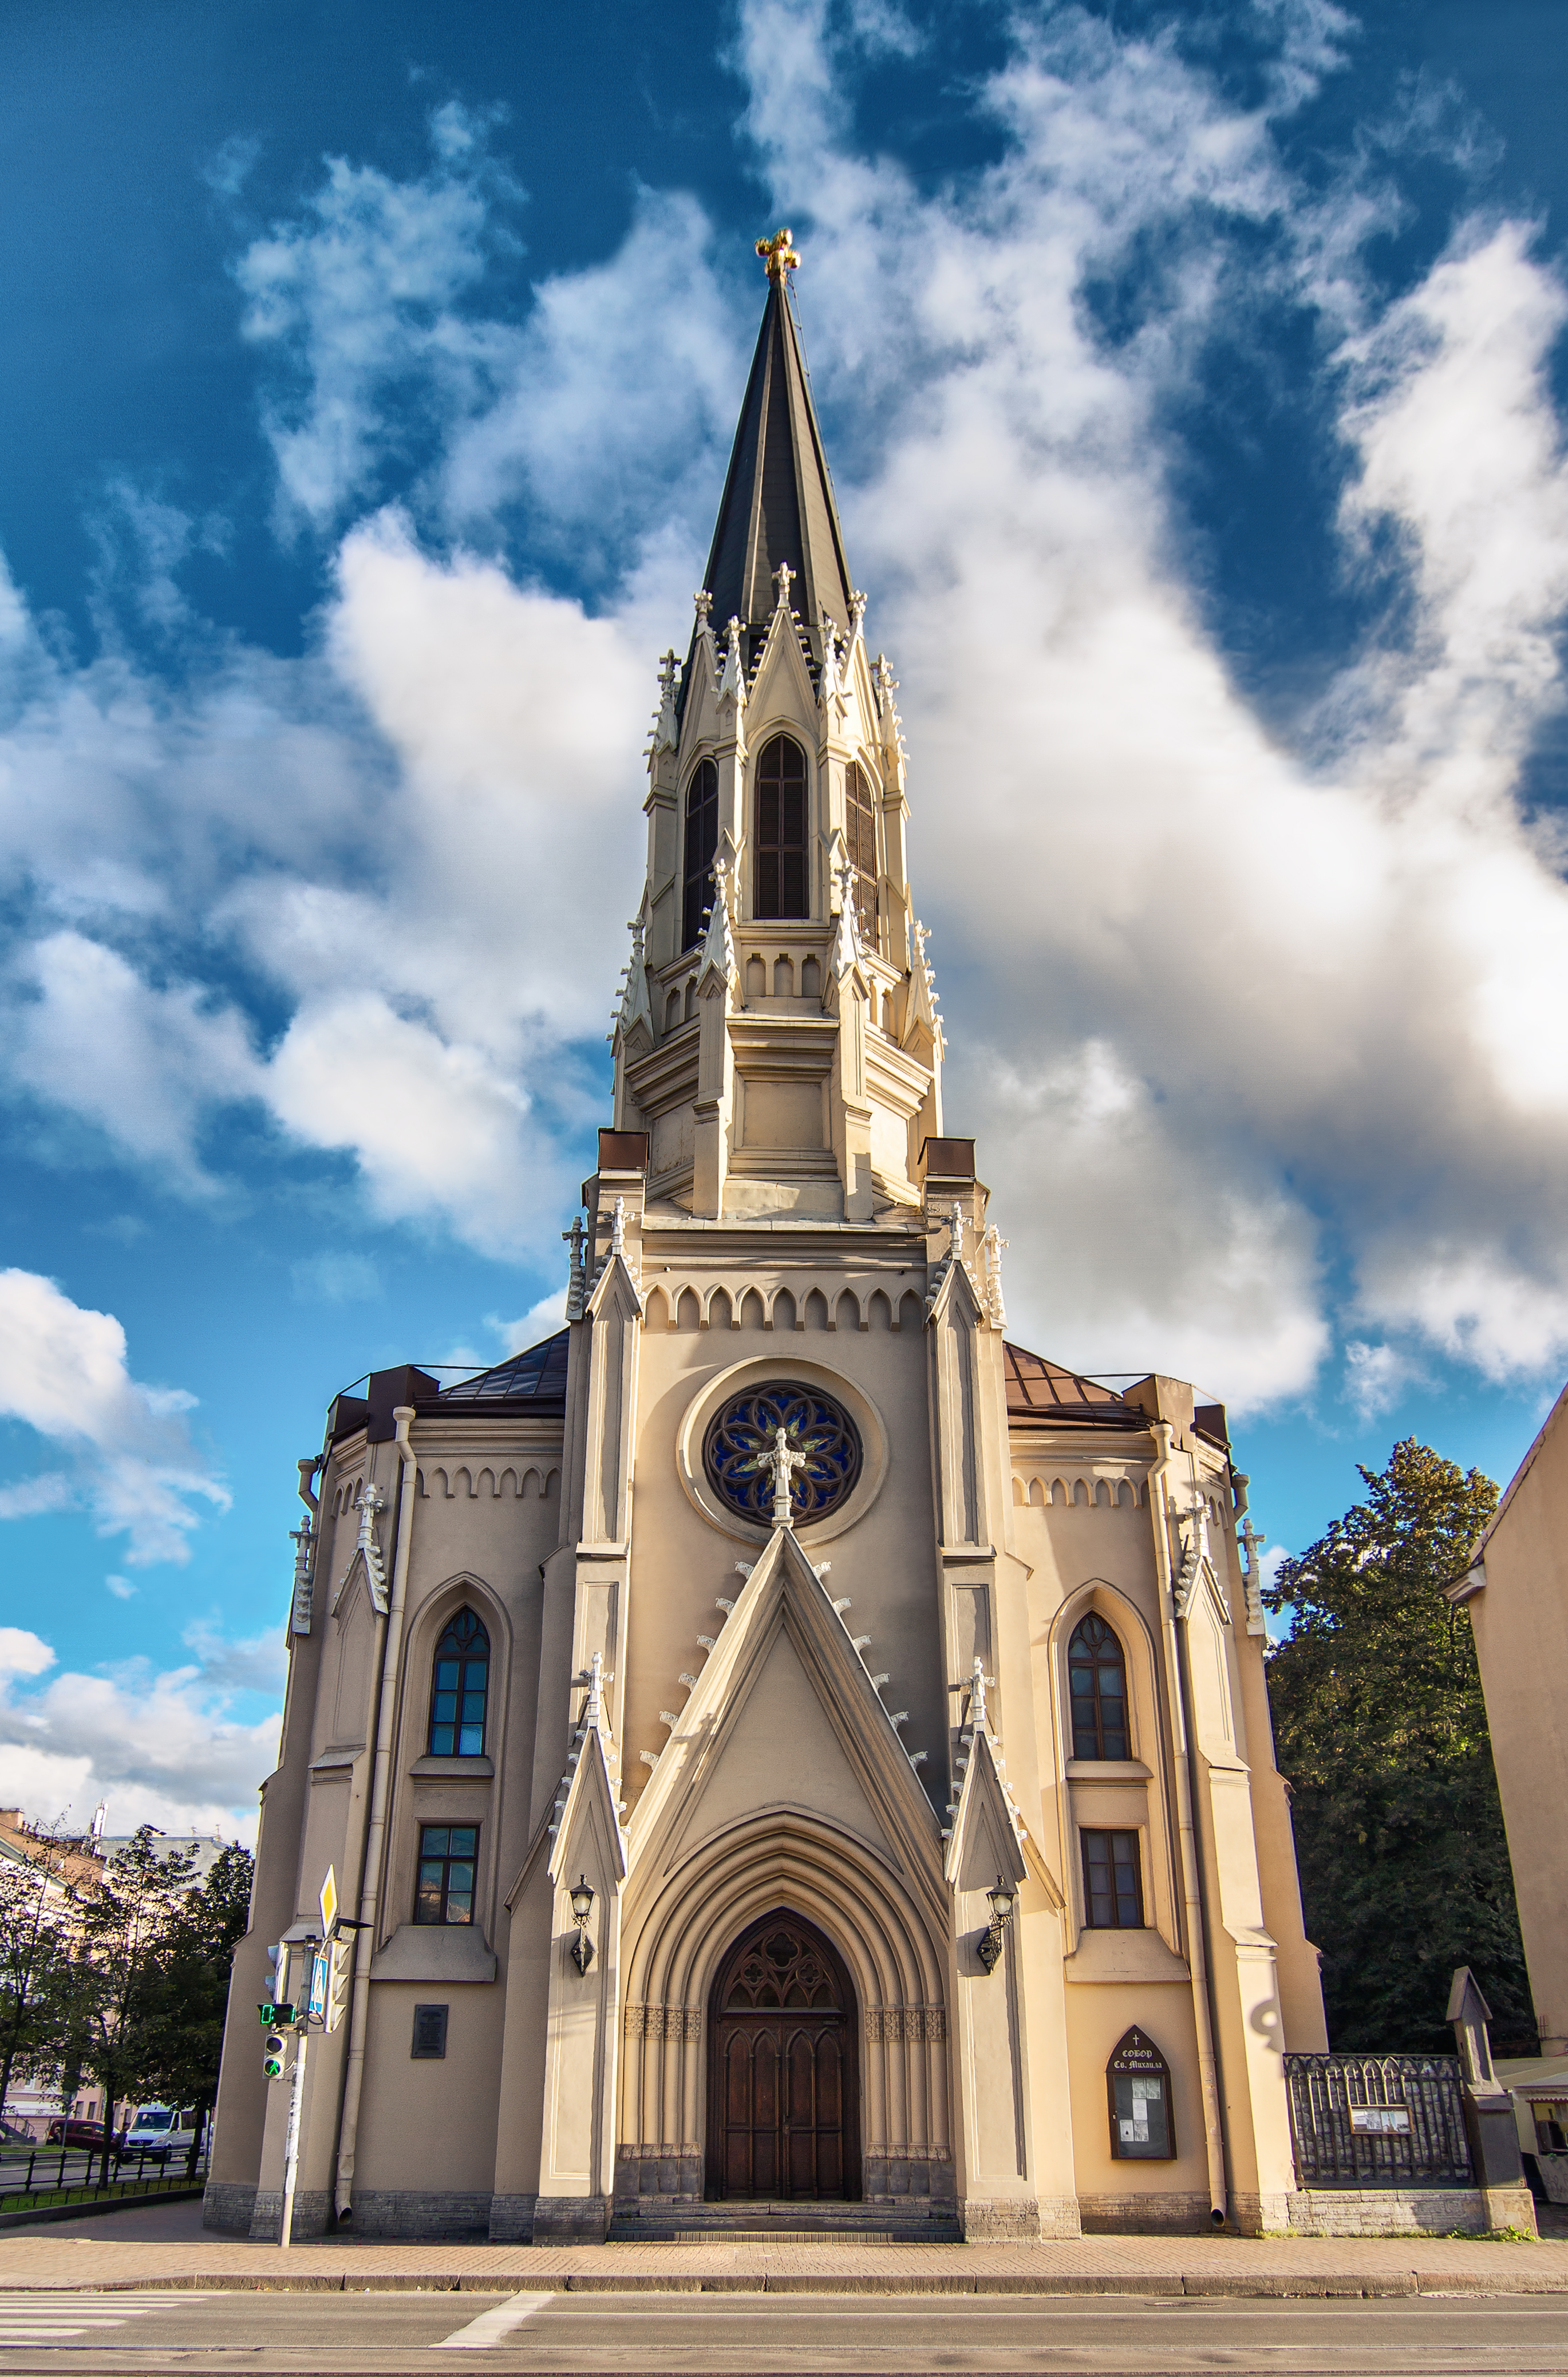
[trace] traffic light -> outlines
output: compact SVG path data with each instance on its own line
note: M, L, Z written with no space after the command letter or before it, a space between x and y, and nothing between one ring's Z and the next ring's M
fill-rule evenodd
M262 2026L269 2028L279 2023L286 2024L292 2020L292 2008L285 2001L289 1951L286 1943L276 1943L267 1948L267 1968L263 1982L264 1994L258 2009Z
M353 1967L355 1934L351 1933L344 1937L336 1937L331 1941L328 1953L328 1970L324 2029L330 2034L340 2026L345 2013Z
M281 2076L284 2066L285 2042L281 2031L275 2029L269 2032L265 2043L264 2071L267 2077L273 2079Z

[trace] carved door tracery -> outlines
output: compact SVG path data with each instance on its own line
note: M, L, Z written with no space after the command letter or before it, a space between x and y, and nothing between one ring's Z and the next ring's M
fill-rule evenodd
M712 2199L854 2199L859 2197L858 2072L855 1999L844 1963L822 1935L798 1916L780 1911L749 1927L725 1958L712 1992L709 2034L708 2195Z

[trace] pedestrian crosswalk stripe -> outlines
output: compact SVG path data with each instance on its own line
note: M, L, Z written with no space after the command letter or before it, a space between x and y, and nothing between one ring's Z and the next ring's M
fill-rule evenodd
M518 2293L479 2315L431 2348L479 2350L494 2348L508 2335L555 2299L551 2292L530 2291Z

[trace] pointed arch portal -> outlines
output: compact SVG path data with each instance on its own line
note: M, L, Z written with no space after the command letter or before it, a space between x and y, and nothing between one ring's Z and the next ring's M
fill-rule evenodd
M720 1964L710 1996L707 2166L710 2199L844 2200L859 2196L858 2026L853 1986L839 1953L813 1924L782 1908L749 1925Z

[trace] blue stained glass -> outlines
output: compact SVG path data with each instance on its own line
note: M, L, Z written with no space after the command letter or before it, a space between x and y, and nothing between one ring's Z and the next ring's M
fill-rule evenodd
M790 1473L791 1522L798 1528L826 1516L846 1499L861 1473L861 1445L856 1427L844 1407L819 1389L781 1380L748 1392L726 1405L711 1423L704 1444L704 1463L709 1479L728 1507L755 1523L771 1524L774 1497L773 1478L763 1459L773 1448L777 1430L783 1427L790 1451L804 1455L803 1464Z
M463 1609L451 1620L438 1643L434 1666L428 1740L428 1754L440 1757L482 1757L485 1746L489 1642L484 1627L472 1610Z

